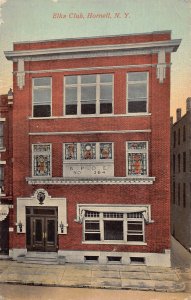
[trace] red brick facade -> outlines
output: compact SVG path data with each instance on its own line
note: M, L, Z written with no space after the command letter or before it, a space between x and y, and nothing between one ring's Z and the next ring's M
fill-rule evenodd
M9 227L12 223L12 182L12 106L11 101L12 103L12 97L8 97L8 95L0 95L0 124L1 128L0 141L0 169L1 167L0 188L1 212L0 216L1 220L0 225L0 253L4 254L8 252L11 242L9 242Z
M64 234L58 233L58 250L67 257L66 251L77 251L78 255L84 251L93 255L94 251L116 253L123 257L123 252L136 253L135 256L145 257L148 264L150 258L149 253L157 253L162 254L170 248L170 130L169 126L170 102L170 54L177 49L180 41L172 40L169 31L147 34L81 39L76 39L21 43L14 44L14 51L6 53L6 57L13 60L14 76L13 75L14 91L13 120L13 178L14 224L18 223L14 229L12 249L27 249L26 240L27 230L24 217L17 212L17 206L21 204L23 198L31 207L34 200L34 207L38 206L33 197L38 189L43 189L53 199L66 199L67 229ZM81 204L95 205L94 210L104 205L108 207L114 206L113 213L118 205L123 207L123 213L129 213L128 209L129 205L137 207L147 205L149 217L144 223L144 241L140 242L99 241L84 241L83 234L83 224L75 221L77 217L77 206ZM64 81L64 76L87 75L90 74L113 74L113 113L105 115L67 115L63 113L65 104L64 99L65 88ZM76 175L72 178L66 178L63 174L63 143L87 143L113 143L114 177L96 178L96 184L93 178L80 178ZM127 73L148 73L147 112L127 113ZM50 77L52 81L51 92L51 116L39 118L32 116L33 96L32 79ZM143 141L148 142L148 174L144 176L128 176L127 171L127 145L129 141ZM32 145L51 144L51 155L52 173L50 178L33 178L32 174L33 162ZM18 229L19 220L23 223L22 233ZM20 69L18 60L24 60L24 66ZM46 200L40 207L46 207ZM21 75L21 84L17 81Z

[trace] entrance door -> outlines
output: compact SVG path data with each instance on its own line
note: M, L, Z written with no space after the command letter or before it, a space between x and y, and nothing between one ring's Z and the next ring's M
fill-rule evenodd
M51 251L49 252L58 250L57 249L57 209L55 208L43 208L45 209L32 207L33 208L27 208L26 210L27 214L26 221L27 228L26 232L27 238L27 248L28 250L39 251Z
M57 221L55 218L45 217L32 217L33 229L33 249L41 251L56 251L56 239L57 235L56 231L57 227Z

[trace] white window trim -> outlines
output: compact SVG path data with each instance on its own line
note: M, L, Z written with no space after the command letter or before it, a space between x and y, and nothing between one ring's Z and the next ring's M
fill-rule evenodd
M148 145L149 147L148 141L127 141L126 144L126 177L132 178L141 177L139 178L144 177L148 177L149 175L149 156ZM146 153L147 155L147 174L145 175L129 175L128 172L128 153L137 153L135 152L140 153ZM136 150L131 150L129 151L128 147L128 143L135 143L133 142L138 143L145 142L146 144L146 148L147 146L146 150L142 149Z
M129 113L128 110L128 87L129 83L128 78L128 74L132 72L128 72L126 75L126 114L130 116L133 115L142 115L149 114L148 107L149 109L149 72L147 71L134 71L131 73L146 73L147 75L147 91L146 108L146 112L139 112L131 113L133 112ZM140 83L144 81L136 81L136 83Z
M48 143L45 143L41 144L32 144L32 178L40 178L38 179L45 178L43 179L47 178L51 178L52 176L52 144ZM49 145L50 147L50 175L48 176L40 176L34 175L34 156L36 152L34 152L34 149L33 151L35 145ZM40 152L38 153L42 153L42 154L46 152Z
M148 245L145 241L145 221L148 225L148 223L154 223L151 219L151 206L149 205L119 205L91 204L77 204L77 217L76 222L79 222L83 227L82 233L83 237L83 239L82 243L85 244L118 244L139 245ZM108 212L123 213L123 219L121 218L107 218L107 220L123 220L123 232L124 240L104 240L103 235L104 237L104 231L103 226L104 222L102 221L103 217L103 212ZM127 241L127 221L129 220L134 220L139 221L137 220L142 220L143 224L143 242L135 241ZM88 219L93 221L94 220L99 220L100 222L100 241L85 241L85 220L89 220ZM133 212L143 212L143 218L127 218L127 213L131 213ZM85 211L87 210L101 213L99 217L86 217L85 219Z
M66 79L67 75L65 76L64 77L64 81L63 86L64 84L63 91L64 89L63 106L63 113L65 118L85 117L96 117L100 116L101 117L110 116L114 114L114 74L112 73L100 73L98 74L85 74L75 75L77 74L67 76L77 76L77 84L68 84L66 85ZM100 86L103 84L100 84L100 75L104 74L111 74L112 76L112 82L110 83L104 83L104 85L112 85L112 113L104 114L100 114ZM96 113L94 114L81 114L81 87L84 86L89 86L87 85L91 86L95 85L96 86ZM77 114L75 115L66 115L66 105L65 92L65 88L66 86L70 87L76 87L77 89ZM93 83L81 84L81 76L83 75L95 75L96 77L96 82L95 84Z
M74 144L77 144L77 159L75 160L66 160L65 157L65 144L73 144L73 142L67 142L63 143L63 163L70 164L90 164L95 164L112 163L113 165L114 161L114 143L109 141L105 142L106 141L96 142L92 141L90 142L74 142ZM93 159L81 160L81 144L85 144L87 143L95 143L96 145L96 159ZM112 145L112 158L110 159L100 159L100 144L102 144L103 143L111 143Z
M48 76L44 76L42 77L33 77L32 80L32 118L37 119L35 118L40 118L41 120L41 117L34 117L34 104L35 106L34 101L34 81L35 79L46 78L50 78L50 88L51 92L50 107L51 107L50 112L50 116L48 117L42 117L46 119L49 118L51 118L52 114L52 77Z

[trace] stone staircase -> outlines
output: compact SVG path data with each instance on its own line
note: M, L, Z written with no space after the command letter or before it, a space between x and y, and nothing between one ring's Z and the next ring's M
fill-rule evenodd
M17 262L28 264L37 264L42 265L40 264L47 265L52 265L65 264L65 257L61 257L55 252L26 252L28 253L24 256L20 256L17 258Z

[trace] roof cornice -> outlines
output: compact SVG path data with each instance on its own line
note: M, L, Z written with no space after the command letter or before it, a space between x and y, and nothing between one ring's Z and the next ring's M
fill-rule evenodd
M19 59L41 61L39 60L61 59L76 58L91 57L108 56L141 54L158 53L162 49L168 52L176 52L180 44L181 39L173 39L175 40L156 41L140 43L119 44L105 45L84 46L76 47L71 47L53 48L33 50L11 51L6 51L4 52L7 59L10 60L16 61Z

